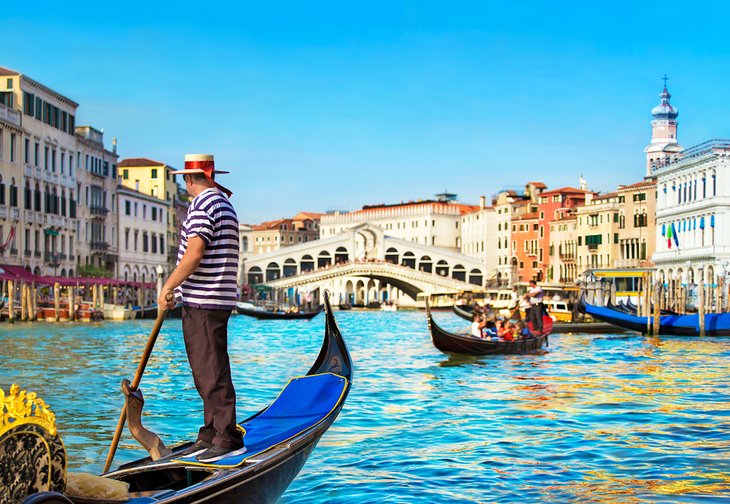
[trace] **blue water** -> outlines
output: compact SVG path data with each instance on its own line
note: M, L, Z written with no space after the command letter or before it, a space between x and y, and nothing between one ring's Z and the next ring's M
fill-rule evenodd
M337 319L351 351L355 369L354 384L342 413L320 442L299 475L282 498L282 503L470 502L712 502L730 498L730 338L646 338L636 335L551 335L548 351L536 355L487 357L447 356L432 347L423 312L336 312ZM6 391L12 382L39 393L52 407L69 455L69 469L100 473L122 404L121 378L132 378L152 326L152 320L93 324L0 324L0 384ZM265 407L293 375L306 373L316 357L324 331L324 318L320 315L311 322L258 321L242 316L231 317L230 348L240 419ZM167 320L164 325L141 385L147 402L143 422L170 444L194 438L202 418L201 403L193 386L183 346L180 320ZM143 456L136 442L125 434L114 462L118 464ZM466 323L447 312L435 315L444 328L464 328Z

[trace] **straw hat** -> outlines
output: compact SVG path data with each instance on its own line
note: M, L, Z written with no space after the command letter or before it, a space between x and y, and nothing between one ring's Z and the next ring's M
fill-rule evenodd
M226 171L216 170L214 163L214 155L210 154L185 154L185 160L184 169L170 172L172 174L205 173L209 179L211 174L227 174L231 172Z

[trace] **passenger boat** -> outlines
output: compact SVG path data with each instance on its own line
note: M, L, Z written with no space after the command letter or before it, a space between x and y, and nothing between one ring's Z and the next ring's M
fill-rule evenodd
M477 338L466 332L462 334L450 333L439 326L433 319L430 309L426 306L428 324L434 346L443 352L476 355L521 354L538 350L548 342L548 336L552 329L552 319L547 315L543 315L543 329L542 333L532 338L509 341L494 341ZM532 331L532 325L528 322L528 326Z
M132 306L132 310L135 314L134 318L139 319L156 319L158 312L158 305L155 303L144 307L138 306Z
M275 311L271 311L260 309L243 308L237 305L236 309L237 313L253 317L262 320L290 320L299 319L310 320L322 311L321 306L316 310L308 312L297 312Z
M270 406L239 423L247 449L246 453L225 458L213 464L200 464L191 456L180 456L194 443L188 442L174 448L172 453L154 461L147 457L121 466L101 476L130 483L128 504L201 503L231 504L236 503L271 503L277 501L297 475L322 436L332 424L342 409L351 387L352 373L351 359L325 294L324 299L326 312L324 342L313 365L306 375L293 378ZM111 502L107 500L76 499L56 492L42 492L29 496L27 503L94 503Z
M614 325L618 327L646 334L653 325L653 316L644 317L618 310L614 308L592 305L585 300L585 296L581 296L579 303L579 309L594 318ZM659 333L663 335L674 335L699 336L699 314L676 315L661 315ZM730 336L730 313L717 314L708 312L705 316L705 335L710 336Z
M135 318L135 313L132 308L128 308L123 305L112 304L110 303L105 303L103 306L104 320L113 320L117 321L128 320Z

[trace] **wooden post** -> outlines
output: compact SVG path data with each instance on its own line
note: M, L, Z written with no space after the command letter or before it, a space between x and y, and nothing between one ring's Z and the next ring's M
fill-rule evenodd
M12 280L8 280L8 321L13 324L15 320L14 303L15 287L15 282Z
M60 286L58 282L55 282L53 287L54 297L54 314L55 320L57 323L60 319Z
M144 293L144 287L140 285L137 289L137 305L141 307L145 306L144 305L143 303Z
M26 291L26 284L21 282L20 289L20 296L21 312L20 317L21 321L28 321L28 313L26 307L27 300Z
M660 314L661 310L660 305L660 299L662 290L660 282L656 282L654 286L654 296L655 302L654 302L653 325L653 329L652 334L657 337L660 333Z
M94 310L98 309L97 294L97 287L94 283L91 287L92 291L92 309Z
M651 326L652 322L650 309L651 307L651 294L652 288L648 276L644 278L644 282L646 287L645 292L645 303L644 307L643 314L646 318L646 334L651 334L652 328Z
M26 291L28 318L31 322L36 320L36 314L34 310L33 295L33 285L28 285Z
M705 334L705 294L703 270L700 268L698 271L700 279L698 292L699 292L698 308L697 312L698 316L699 328L699 335L704 338Z
M101 311L102 310L104 310L105 298L104 290L104 286L103 285L99 285L98 287L99 291L99 295L98 297Z
M74 287L70 286L67 289L67 294L69 306L69 321L75 321L75 291Z

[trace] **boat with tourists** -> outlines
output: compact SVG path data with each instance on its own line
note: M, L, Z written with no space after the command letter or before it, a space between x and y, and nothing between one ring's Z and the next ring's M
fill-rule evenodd
M29 430L28 422L0 433L0 452L5 453L7 464L0 468L0 481L13 481L12 492L13 501L31 504L54 504L126 502L130 504L165 503L271 503L277 501L297 475L321 438L338 416L348 396L352 382L353 364L325 292L324 299L325 323L324 340L314 364L305 375L292 378L269 406L239 423L247 450L241 454L236 452L214 463L202 464L189 454L192 441L167 449L155 434L145 430L140 424L141 406L134 406L135 401L143 401L138 391L127 393L130 430L141 443L151 435L156 439L154 450L147 446L150 456L125 464L96 478L95 487L104 487L103 482L122 482L125 492L118 500L92 495L71 495L66 492L65 450L55 428L45 419L37 425L31 425L34 450L27 450L15 441L16 435ZM35 436L35 430L42 430L43 440ZM134 428L143 430L148 434L135 434ZM21 479L9 477L17 473L25 475Z
M427 320L432 340L435 347L443 352L476 355L521 354L540 350L548 341L548 336L552 330L552 320L547 314L543 314L543 328L539 334L535 334L531 323L526 324L532 334L531 338L516 339L511 341L493 340L479 338L472 335L467 331L460 333L452 333L440 327L434 320L427 303L426 308Z
M259 308L246 308L237 305L236 308L237 313L255 318L261 320L310 320L323 311L323 307L319 307L315 310L310 311L286 310L275 309L271 311Z

